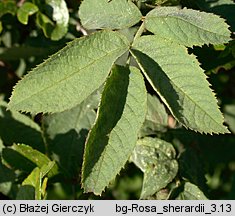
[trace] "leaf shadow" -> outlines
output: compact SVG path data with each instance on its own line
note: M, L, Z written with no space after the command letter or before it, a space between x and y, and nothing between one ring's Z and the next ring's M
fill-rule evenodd
M96 122L89 135L89 138L86 144L83 165L83 183L89 176L94 170L96 165L101 158L104 153L105 155L105 150L109 141L109 136L111 132L117 124L120 119L121 119L126 102L127 94L128 94L129 78L131 75L130 69L122 66L115 66L119 69L113 71L107 81L102 94L101 102L98 113L98 118ZM99 179L94 179L95 181ZM116 167L113 168L116 169Z
M35 200L35 188L33 186L29 185L24 185L20 187L16 197L16 200Z
M53 159L57 161L61 169L63 175L64 175L71 180L72 179L79 178L79 175L81 167L84 149L86 137L87 137L88 131L87 129L81 129L78 133L76 130L72 129L68 131L68 132L61 134L56 135L54 139L50 140L48 140L48 148L51 155Z
M146 78L155 90L156 92L160 97L162 101L168 108L172 113L171 108L175 109L174 110L174 115L179 121L184 122L187 120L184 118L182 105L180 105L180 99L179 95L175 89L176 89L176 87L169 78L163 70L159 64L150 57L144 53L138 50L134 49L132 49L132 53L137 57L138 61L142 67L144 71L144 74Z
M42 152L45 152L45 147L42 140L41 133L28 125L26 125L22 122L19 121L15 118L14 117L10 111L6 111L6 109L4 106L0 106L0 113L2 113L2 115L0 115L0 136L5 146L10 146L14 143L22 143L30 146Z
M18 152L10 148L4 148L2 152L2 156L4 160L8 165L14 169L18 169L27 173L32 171L37 165L22 155Z
M193 147L194 143L192 143L192 145L185 146L185 149L181 154L179 158L179 168L180 166L179 172L181 177L188 180L192 183L196 185L203 191L208 191L208 186L205 181L207 181L205 176L206 172L205 167L205 163L202 157L200 150L197 149L197 147Z

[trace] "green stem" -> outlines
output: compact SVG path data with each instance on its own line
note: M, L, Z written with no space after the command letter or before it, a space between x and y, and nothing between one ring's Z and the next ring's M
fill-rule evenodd
M137 32L135 35L135 36L133 40L133 42L140 37L145 29L145 26L143 21Z

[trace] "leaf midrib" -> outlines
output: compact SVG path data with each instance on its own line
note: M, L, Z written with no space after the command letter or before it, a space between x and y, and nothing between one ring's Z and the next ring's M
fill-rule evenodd
M108 143L104 149L100 157L98 169L96 169L97 173L97 178L95 179L93 179L94 187L95 188L99 187L99 181L100 177L98 176L102 175L104 179L107 179L107 175L106 177L103 172L103 168L105 161L104 162L105 156L108 156L112 161L112 156L108 153L107 152L108 147L112 148L115 152L117 152L113 145L109 143L109 140ZM123 142L123 139L121 139L119 133L114 129L118 127L123 131L123 133L127 139L127 136L125 132L123 130L119 125L118 123L119 123L121 119L119 119L117 123L110 133L109 132L109 137L111 134L115 134L118 137L120 142L123 147L125 146ZM136 115L132 108L131 107L128 102L125 105L125 107L123 113L122 118L125 118L128 122L130 126L131 126L133 130L131 131L134 131L133 126L129 121L125 114L124 115L126 109L130 109L132 114ZM129 97L137 101L137 100L128 90ZM139 88L140 88L134 81L133 83ZM131 154L130 152L129 156L129 158ZM137 137L136 135L136 139L137 141ZM134 147L133 148L134 150Z
M169 15L165 16L167 15L157 16L150 16L149 14L149 19L152 19L154 23L155 22L157 22L153 19L160 18L164 19L164 20L166 24L166 20L165 19L167 18L174 19L178 20L177 19L190 24L191 25L204 31L214 35L219 36L217 35L227 38L229 38L229 36L223 35L218 33L212 32L206 29L200 27L180 17ZM172 31L174 30L169 29Z
M149 82L153 84L154 85L152 85L157 92L159 92L160 95L162 95L158 90L153 83L151 79L148 75L148 74L143 66L142 66L137 57L136 58L133 52L131 52L137 61L137 62L140 67L145 73L145 75L146 75ZM187 94L178 87L175 83L175 82L172 81L172 79L170 79L168 75L164 72L165 74L174 85L175 86L180 90L178 91L181 91L184 95L186 97L190 100L195 104L196 104L194 100ZM221 128L220 123L216 121L215 121L213 117L210 116L212 115L207 114L207 113L203 108L202 110L201 106L197 105L202 111L203 112L209 116L211 120L212 119L219 127L220 128ZM166 104L169 109L170 109L172 114L177 118L175 119L178 119L174 114L169 104L166 100L166 99L164 100L168 103ZM187 127L185 124L183 125ZM212 132L210 129L210 133ZM164 98L163 95L162 97ZM198 130L201 131L203 130ZM193 129L192 127L191 129Z
M180 91L184 94L184 96L188 98L190 100L195 104L194 107L195 110L195 107L199 107L202 112L204 112L204 116L206 114L208 116L209 116L213 123L213 120L219 127L220 128L222 127L220 126L222 122L220 123L215 120L211 115L206 112L208 111L206 111L197 103L187 94L183 91L184 90L180 88L171 80L178 89ZM196 120L195 123L197 126ZM205 126L205 121L204 124ZM199 131L201 131L200 129ZM217 108L218 110L218 107Z
M95 60L84 67L80 68L80 70L73 73L68 76L64 77L66 78L61 79L56 82L55 82L51 85L38 91L33 94L32 93L29 97L25 98L17 103L17 104L24 103L22 102L26 101L32 97L51 88L52 88L60 83L64 82L65 81L73 76L86 69L87 68L88 68L97 62L101 60L101 59L113 54L113 53L119 51L117 50L121 50L125 48L123 47L124 48L119 48L112 51L104 55L99 58L95 59Z

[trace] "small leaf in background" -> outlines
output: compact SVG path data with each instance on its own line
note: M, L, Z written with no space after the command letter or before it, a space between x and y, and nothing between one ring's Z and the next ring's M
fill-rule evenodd
M148 30L156 35L173 41L183 45L191 47L196 45L200 46L204 44L217 44L226 43L230 40L230 36L231 32L228 30L228 26L223 19L216 15L185 8L181 9L174 7L158 7L148 13L145 20L145 24L147 29Z
M187 49L183 46L150 34L149 36L143 36L136 40L133 46L132 54L136 59L147 79L169 109L174 117L187 128L200 132L209 133L230 133L223 124L223 118L222 114L218 108L217 101L212 91L209 87L210 85L206 79L204 72L200 67L196 57L187 53Z
M5 14L9 13L13 15L15 14L16 10L17 10L16 1L12 0L3 0L5 1L1 1L0 4L0 17L4 15Z
M90 29L102 29L106 28L111 29L121 29L130 27L134 25L139 22L142 16L138 8L134 3L130 1L116 0L109 2L106 0L101 0L94 2L94 0L84 0L81 4L79 11L79 15L82 24L85 28Z
M45 177L50 171L54 167L55 163L53 162L49 162L48 164L44 164L41 169L38 167L34 168L33 170L24 181L23 181L18 193L16 199L31 199L40 200L45 196L46 192L47 181L48 179L49 178Z
M177 199L180 200L207 200L207 198L201 190L195 185L189 182L187 182L184 184L184 188L183 192L181 192Z
M37 166L28 176L23 182L21 188L20 186L19 191L16 197L16 199L21 200L27 200L31 199L36 200L41 200L41 183L42 179L40 170Z
M25 111L33 113L46 112L60 112L74 107L79 104L103 84L110 71L113 64L116 59L128 50L129 41L122 34L110 31L100 31L89 36L76 39L70 43L64 48L52 56L45 62L41 64L27 75L15 86L9 105L9 109Z
M53 30L53 23L49 17L44 14L40 12L38 12L36 16L36 22L38 26L42 29L45 36L49 38L50 38Z
M127 28L118 30L118 32L122 34L128 39L130 43L132 43L136 33L137 33L137 32L139 28L138 26L134 26L134 27Z
M46 164L47 164L52 161L44 154L38 151L27 145L21 144L15 144L11 147L7 148L5 148L3 152L3 156L4 162L15 169L25 170L27 171L37 166L37 167L41 168ZM48 176L51 177L57 174L58 174L58 167L55 163L49 172Z
M167 186L175 177L178 171L178 164L176 160L175 161L176 153L174 147L169 143L165 141L155 138L146 137L138 140L134 152L133 152L130 160L134 162L144 173L144 177L141 195L140 198L145 199L153 195L159 191Z
M41 129L38 124L37 124L29 117L25 115L18 112L12 111L6 111L7 103L5 102L0 102L0 137L2 140L4 145L8 146L13 144L14 143L24 143L30 146L43 152L45 151L45 146L44 148L43 140L41 134Z
M42 168L44 165L49 163L50 162L51 162L49 158L44 154L38 151L33 149L29 146L22 144L14 144L11 148L31 161L35 164L40 168ZM51 176L56 175L58 171L58 168L55 164L52 169L49 176Z
M233 104L227 104L229 105L225 105L224 108L224 112L225 120L228 124L230 130L235 134L235 105Z
M65 0L46 0L46 5L47 3L46 9L47 7L48 11L52 11L52 19L55 23L53 30L51 33L50 38L53 40L58 40L62 38L67 32L68 28L69 17L69 13Z
M130 27L132 28L127 28L118 30L118 32L122 34L128 39L130 43L132 43L136 33L138 29L138 27ZM126 52L115 61L116 66L117 65L126 66L129 56L129 51ZM134 65L130 64L133 66L137 66L133 64Z
M34 189L34 199L37 200L41 200L41 192L40 194L41 186L42 177L41 175L40 168L36 167L23 182L22 185L23 186L32 186Z
M39 167L41 167L45 164L49 162L50 160L47 156L38 151L33 149L29 146L22 144L14 144L11 148L16 151L22 155L27 158L34 163Z
M93 109L97 109L100 98L100 93L97 91L80 104L73 108L60 113L53 114L44 116L43 121L43 125L44 131L48 145L48 148L53 159L57 161L64 172L71 178L76 177L80 171L85 140L89 130L92 126L94 122L96 117L96 113Z
M34 14L38 11L38 7L34 4L30 2L26 2L18 9L17 13L17 17L20 22L25 25L29 24L28 23L29 16L33 15Z
M168 125L168 115L164 106L156 96L148 94L147 97L147 112L146 116L145 121L140 131L139 136L142 137L149 135L153 135L160 131L162 132L166 131L166 129Z
M97 195L101 193L116 176L124 166L135 146L137 139L137 135L144 120L146 112L146 108L147 96L143 78L140 72L137 68L131 67L130 69L120 66L115 66L112 71L110 76L107 80L102 94L101 101L98 111L98 117L93 127L88 136L85 147L82 172L82 185L86 193L87 192L92 192Z
M19 153L9 147L5 147L2 151L2 160L3 164L12 169L13 170L20 170L26 173L28 173L32 171L36 166L37 165Z

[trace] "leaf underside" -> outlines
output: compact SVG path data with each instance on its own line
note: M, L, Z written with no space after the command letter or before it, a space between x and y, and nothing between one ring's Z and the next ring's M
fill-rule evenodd
M228 42L230 39L230 31L228 30L228 26L223 19L216 15L208 13L196 11L191 9L181 9L174 7L158 7L148 13L146 17L145 22L146 29L158 36L171 40L183 45L191 47L196 45L200 46L204 44L220 44Z
M147 112L146 116L145 121L140 131L139 136L139 137L143 137L156 134L156 132L161 131L161 132L165 131L168 125L168 115L164 106L157 97L158 96L148 94L147 97Z
M188 55L187 49L183 46L161 38L151 35L153 36L144 36L140 38L134 43L132 51L131 51L144 73L146 77L176 119L186 127L202 133L225 133L229 132L225 126L223 126L223 117L218 108L216 99L210 88L202 69L201 69L197 60L194 55Z
M79 172L81 167L84 145L86 137L95 120L96 116L94 109L98 107L98 103L100 98L98 93L97 93L90 96L80 104L69 110L62 112L44 116L43 121L44 135L45 133L48 145L48 149L51 153L54 160L58 162L60 166L68 176L72 177L77 176Z
M52 56L46 61L34 69L28 74L16 85L14 89L7 108L15 110L30 112L34 114L41 112L45 113L60 112L71 108L82 102L86 98L95 90L99 88L103 83L108 75L115 60L121 55L127 51L129 42L124 36L119 33L110 31L100 31L89 36L76 39L68 44L67 46Z
M144 178L143 185L140 198L145 199L153 195L159 191L167 186L175 177L178 171L178 164L175 159L176 153L174 147L169 143L165 141L155 138L146 137L143 139L139 139L135 148L132 155L131 159L144 173Z
M81 5L79 9L79 15L82 24L85 28L90 29L102 29L106 28L115 29L121 29L130 27L134 25L139 22L142 16L141 13L136 5L130 1L116 0L109 2L106 0L101 0L94 2L94 0L84 0Z
M184 191L180 193L180 194L177 198L177 199L182 200L207 200L207 198L201 190L195 185L189 182L186 182L184 186Z
M136 144L138 132L144 120L146 111L146 103L147 97L143 78L139 70L133 67L129 69L121 66L114 67L110 76L107 80L102 96L97 118L94 126L88 136L85 148L82 175L82 184L85 192L92 192L96 194L101 194L105 187L108 186L109 182L115 178L128 159Z

